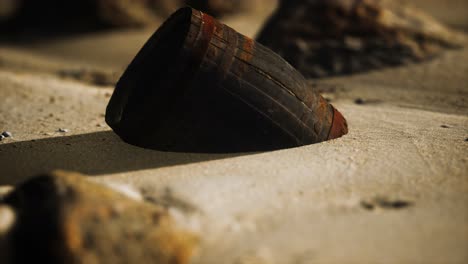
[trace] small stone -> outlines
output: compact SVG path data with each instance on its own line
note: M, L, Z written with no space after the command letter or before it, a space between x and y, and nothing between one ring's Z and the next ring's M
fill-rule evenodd
M385 197L375 197L369 200L362 200L360 203L361 207L367 210L381 209L392 210L397 210L406 208L413 205L413 203L409 201L398 199L392 199Z
M447 125L441 125L441 128L451 128Z
M7 131L5 131L1 134L6 138L11 137L13 136L11 132Z
M69 129L61 128L59 128L58 132L63 133L68 133L69 131Z
M366 104L365 103L364 99L360 98L356 98L358 99L355 99L354 103L360 105Z

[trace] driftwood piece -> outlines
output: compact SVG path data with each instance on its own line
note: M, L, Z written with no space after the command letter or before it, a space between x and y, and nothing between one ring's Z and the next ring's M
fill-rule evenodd
M106 121L121 138L128 143L147 148L170 151L197 152L240 152L269 150L306 145L340 137L347 133L347 125L342 115L320 95L316 89L309 87L304 77L279 56L251 39L218 22L214 18L199 11L189 8L183 8L170 17L148 41L129 66L118 83L107 108Z
M394 0L283 0L276 12L265 26L258 36L257 41L277 52L307 77L316 78L330 76L356 73L391 66L403 65L412 62L419 62L432 58L447 49L460 48L466 43L465 37L446 28L424 13Z
M13 214L15 222L8 232L0 233L0 256L3 263L117 263L177 263L181 264L189 262L197 240L193 234L180 229L164 208L132 199L121 193L85 179L83 175L61 172L36 177L16 187L0 204L0 212L3 218Z

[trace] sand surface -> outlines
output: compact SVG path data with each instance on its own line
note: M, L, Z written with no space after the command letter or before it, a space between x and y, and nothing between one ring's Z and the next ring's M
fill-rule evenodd
M57 71L87 68L112 74L119 74L152 31L145 30L98 33L13 46L4 44L0 48L0 129L12 132L14 137L0 141L0 185L16 184L38 173L58 168L86 173L97 181L126 183L141 191L149 200L170 196L169 205L180 209L187 224L202 235L202 244L193 263L468 263L468 246L468 49L447 52L438 58L426 63L350 76L310 82L319 87L348 120L350 133L343 138L319 144L267 153L211 154L167 153L141 149L123 143L104 123L104 112L113 88L61 77ZM261 17L250 15L240 18L232 17L225 21L240 31L252 36L261 24ZM457 19L440 11L439 18L448 17L448 24L462 23L463 13ZM453 0L448 3L465 5L466 1ZM58 132L59 128L68 129L68 133ZM365 104L354 103L360 97ZM428 10L435 10L432 4L428 4Z

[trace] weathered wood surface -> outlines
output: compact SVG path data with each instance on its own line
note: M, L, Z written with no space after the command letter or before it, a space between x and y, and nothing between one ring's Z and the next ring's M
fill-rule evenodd
M284 0L274 15L259 34L257 40L282 56L307 77L314 78L355 73L393 66L402 65L412 62L419 62L430 59L447 49L459 48L466 44L466 37L445 27L421 11L393 0Z
M304 78L300 74L280 57L261 45L199 11L187 8L179 11L168 20L148 42L136 57L118 83L107 110L106 119L109 125L127 142L143 147L175 151L212 152L237 152L267 150L299 146L315 143L347 134L347 126L345 121L337 111L320 96L316 90L308 86Z

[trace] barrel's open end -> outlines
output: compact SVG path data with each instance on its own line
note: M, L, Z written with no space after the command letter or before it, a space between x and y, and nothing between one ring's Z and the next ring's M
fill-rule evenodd
M177 60L187 38L192 18L192 9L187 7L180 9L171 16L150 38L142 48L127 68L117 84L106 110L106 123L118 134L123 137L135 130L146 128L146 124L150 123L149 120L158 120L152 115L164 115L177 95L174 93L178 88L174 80L185 77L179 71L178 65L182 63Z
M348 132L348 127L346 119L343 116L340 112L333 107L333 112L334 110L332 124L328 138L328 140L330 140L335 139L347 134Z

